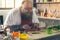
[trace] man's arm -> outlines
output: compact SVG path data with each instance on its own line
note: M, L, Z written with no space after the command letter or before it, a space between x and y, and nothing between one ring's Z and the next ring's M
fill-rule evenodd
M3 27L5 35L7 35L6 31L7 27L8 29L11 25L12 18L11 20L12 16L10 15L14 12L9 12L6 17L5 21L3 25L4 29Z
M13 11L11 10L7 15L7 16L3 25L4 25L4 29L5 29L12 25L13 23Z
M38 31L40 28L39 27L39 23L38 16L36 14L36 9L34 7L33 12L33 21L32 19L33 25L34 26L33 29L35 27Z
M36 9L34 7L33 12L33 18L32 22L34 23L38 23L39 24L38 16L36 14Z

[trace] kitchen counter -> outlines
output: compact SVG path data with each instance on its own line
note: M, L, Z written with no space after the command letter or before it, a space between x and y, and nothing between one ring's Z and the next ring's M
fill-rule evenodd
M60 18L58 18L52 17L54 18L48 17L42 17L38 16L39 21L40 23L39 22L40 28L42 27L46 27L56 25L60 25Z
M31 34L34 32L29 32L28 35L29 35L28 40L56 40L54 39L58 40L56 39L60 40L60 32L58 32L56 31L51 34L47 34L46 32L42 32L38 31L38 32L35 33L37 34ZM2 35L1 33L0 35ZM1 36L0 38L1 40ZM3 35L4 37L4 34Z
M37 40L40 39L38 40L42 39L41 40L43 39L48 40L45 38L50 38L50 40L54 39L52 40L54 40L60 37L60 32L55 32L52 34L48 34L44 32L41 32L37 34L31 34L29 35L29 39L33 40ZM55 37L56 37L56 38L55 39Z

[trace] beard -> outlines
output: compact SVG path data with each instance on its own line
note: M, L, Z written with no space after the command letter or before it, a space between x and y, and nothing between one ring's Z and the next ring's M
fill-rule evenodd
M28 21L32 20L32 12L28 13L21 13L21 17L23 18L20 19L26 19L26 21Z

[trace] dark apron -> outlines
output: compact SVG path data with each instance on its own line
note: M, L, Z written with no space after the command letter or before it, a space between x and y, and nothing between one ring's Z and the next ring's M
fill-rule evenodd
M26 15L22 14L21 15L21 25L25 25L26 24L30 26L32 23L32 13L31 15L26 17Z
M21 14L21 24L19 25L12 25L10 28L12 33L12 31L24 31L24 29L22 27L23 25L28 24L30 27L32 23L32 14L30 18L29 17L27 18L26 19L25 15Z

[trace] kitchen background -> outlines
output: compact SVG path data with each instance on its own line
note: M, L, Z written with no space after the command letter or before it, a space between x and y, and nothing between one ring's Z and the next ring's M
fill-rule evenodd
M33 5L34 7L37 8L38 11L38 9L42 11L44 11L46 8L49 15L49 13L53 15L56 15L54 17L56 16L56 17L60 17L60 0L29 0L33 2ZM13 0L6 0L6 1L3 0L0 0L0 15L2 15L3 16L3 21L5 21L7 13L8 14L8 12L11 10L11 8L20 7L18 5L21 5L22 0L19 1L19 0L15 0L14 2ZM52 17L52 19L51 18L45 18L43 17L43 18L39 17L39 21L40 21L40 27L46 27L46 26L50 26L50 25L59 25L60 24L60 19L55 19ZM37 14L39 14L39 16L42 16L40 15L41 13L38 12ZM10 4L11 2L12 4ZM13 6L13 4L15 5ZM5 3L5 2L7 2ZM15 3L15 4L14 3ZM12 5L12 6L11 5Z
M34 7L36 7L38 11L39 16L38 14L39 18L38 16L40 23L40 27L46 27L54 25L60 25L60 19L59 21L60 17L60 0L34 0L33 3L34 3Z

